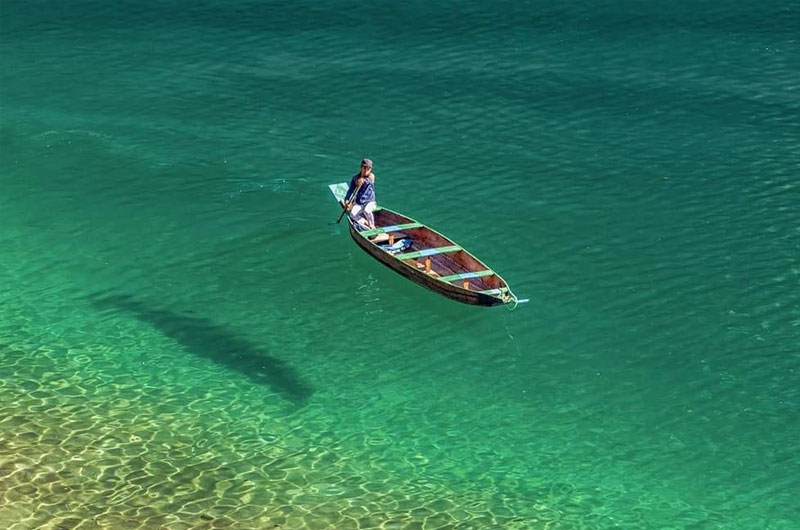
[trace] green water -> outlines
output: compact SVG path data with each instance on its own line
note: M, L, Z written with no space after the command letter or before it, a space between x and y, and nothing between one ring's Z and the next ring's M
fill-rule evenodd
M800 12L791 1L678 3L661 7L642 2L576 2L558 8L543 2L270 3L271 2L1 2L0 20L0 526L11 529L273 529L793 529L800 518L800 374L800 95L798 91ZM376 161L378 201L439 229L498 271L529 304L515 311L464 306L430 293L381 266L351 242L326 185L352 176L365 155Z

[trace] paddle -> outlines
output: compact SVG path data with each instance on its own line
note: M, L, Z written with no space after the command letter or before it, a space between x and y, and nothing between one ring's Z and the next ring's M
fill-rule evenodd
M345 214L348 210L348 202L349 201L345 200L343 206L343 210L336 222L337 224L341 221ZM363 185L364 181L362 180L361 184L356 188L354 192L351 196L351 200L354 200L360 190L362 185Z

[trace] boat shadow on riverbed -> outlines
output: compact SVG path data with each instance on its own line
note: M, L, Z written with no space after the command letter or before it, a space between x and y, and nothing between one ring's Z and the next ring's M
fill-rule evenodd
M154 327L166 336L181 344L186 351L212 361L230 370L234 370L245 375L255 383L266 386L297 406L302 406L307 403L313 392L292 367L285 362L266 353L263 349L243 338L236 335L225 327L206 318L175 313L164 309L151 307L129 295L103 295L95 294L88 298L97 309L114 310L131 314L141 321Z

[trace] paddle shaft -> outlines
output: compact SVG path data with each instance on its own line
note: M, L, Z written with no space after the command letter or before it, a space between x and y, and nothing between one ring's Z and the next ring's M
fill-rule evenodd
M348 202L345 197L344 205L343 206L343 210L340 215L336 222L339 223L342 219L349 209L348 206ZM351 200L355 200L355 198L363 185L364 181L362 180L361 184L357 187L351 196Z

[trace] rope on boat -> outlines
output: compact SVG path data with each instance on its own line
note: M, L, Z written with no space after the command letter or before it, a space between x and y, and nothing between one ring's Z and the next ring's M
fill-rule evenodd
M527 303L531 300L527 299L520 299L512 292L509 287L507 294L505 304L510 310L514 310L521 304Z

